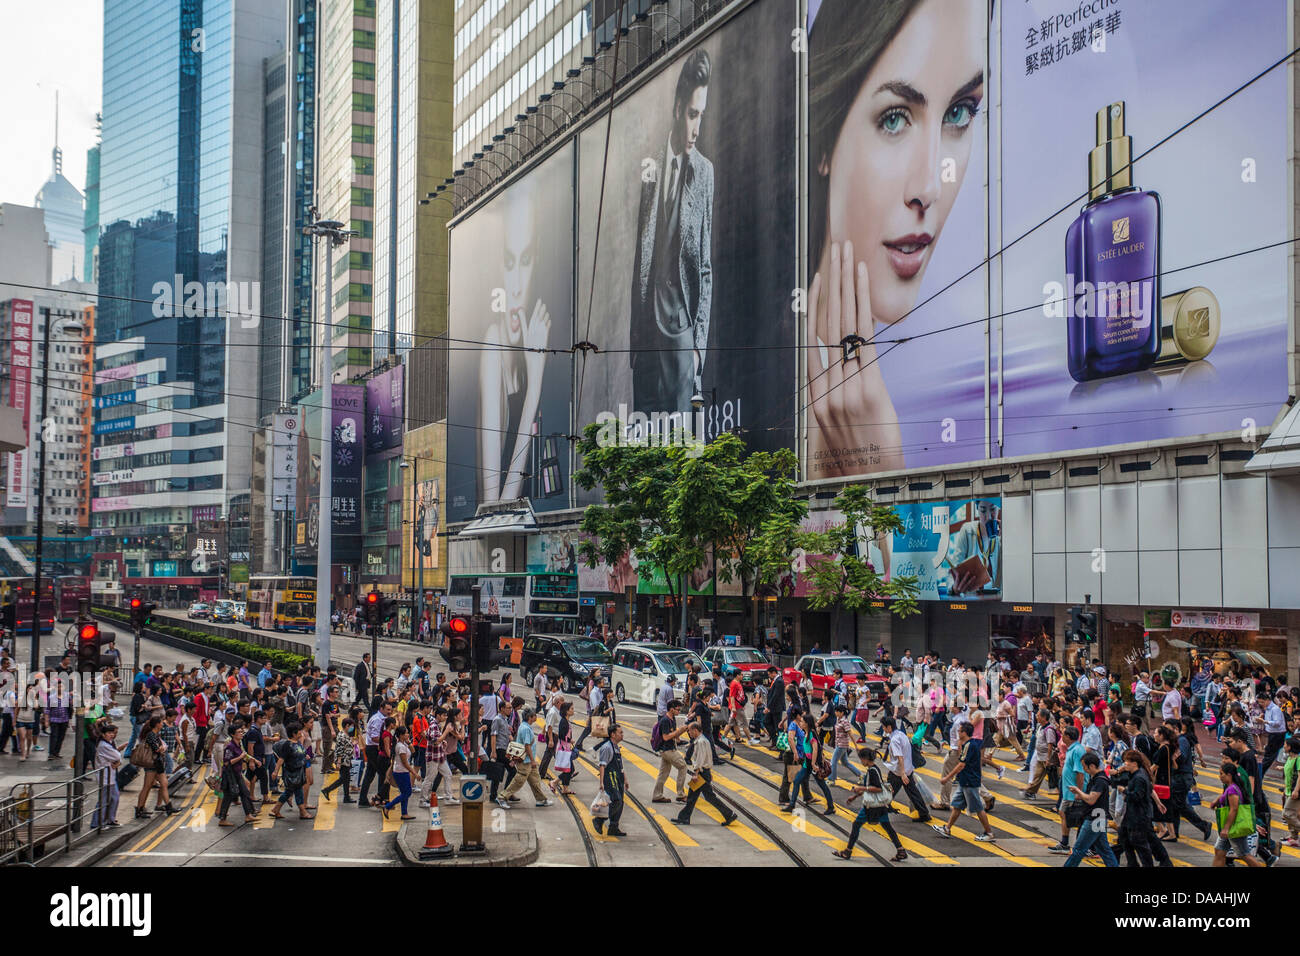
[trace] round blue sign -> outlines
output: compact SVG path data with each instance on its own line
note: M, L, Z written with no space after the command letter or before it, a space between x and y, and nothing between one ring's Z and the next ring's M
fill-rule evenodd
M483 785L477 781L463 782L461 790L462 798L468 801L477 801L483 798Z

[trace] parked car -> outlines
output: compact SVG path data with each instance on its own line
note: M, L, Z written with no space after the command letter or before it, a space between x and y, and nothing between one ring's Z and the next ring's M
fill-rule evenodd
M693 652L665 644L625 641L617 645L614 651L612 684L615 700L620 703L629 702L653 705L657 695L671 673L677 677L679 690L684 693L688 666L692 664L704 669L702 660Z
M717 662L724 676L730 677L732 671L739 670L742 686L748 695L756 684L762 681L771 662L762 652L755 648L747 646L717 646L706 648L701 655L708 670Z
M794 667L785 669L782 676L787 685L800 682L804 670L810 670L813 688L809 695L813 701L824 700L826 690L835 683L834 673L837 668L841 670L847 684L865 683L873 705L889 698L889 685L885 679L872 671L863 658L855 655L830 654L805 655L797 660Z
M520 654L519 668L525 683L530 687L540 665L547 664L548 679L561 678L563 690L577 693L585 683L592 668L599 666L605 675L610 675L613 656L603 643L593 638L571 635L530 635L524 639ZM532 696L524 695L531 702Z
M201 602L195 602L190 605L187 614L188 619L201 619L210 620L212 617L212 608L207 603Z

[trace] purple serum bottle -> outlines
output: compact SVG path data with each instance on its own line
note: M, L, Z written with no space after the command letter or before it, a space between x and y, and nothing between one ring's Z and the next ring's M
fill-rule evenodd
M1132 138L1125 133L1125 104L1121 100L1096 113L1096 147L1089 153L1089 199L1066 233L1068 371L1079 383L1144 370L1152 366L1160 355L1160 270L1161 204L1158 194L1132 185Z

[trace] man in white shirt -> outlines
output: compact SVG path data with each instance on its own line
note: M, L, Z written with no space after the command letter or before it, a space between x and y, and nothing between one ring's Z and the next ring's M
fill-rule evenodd
M547 665L543 663L539 667L536 675L533 680L533 688L536 700L536 705L539 710L543 708L546 699L548 687L548 670Z
M1259 699L1264 708L1262 718L1263 730L1267 737L1265 751L1260 767L1261 780L1274 763L1286 740L1286 717L1271 695L1266 691L1259 694Z
M656 702L656 713L658 718L661 719L666 715L669 704L676 699L677 690L675 685L677 679L675 674L669 674L666 679L666 683L657 695Z
M888 754L885 764L888 771L888 781L895 799L900 788L905 790L912 805L918 813L917 823L928 824L931 820L931 814L914 778L914 770L910 739L897 727L893 717L885 716L881 723L882 734L888 737Z
M1134 714L1140 718L1140 727L1144 732L1149 726L1151 695L1151 687L1149 681L1149 676L1147 672L1140 672L1133 689L1134 699Z

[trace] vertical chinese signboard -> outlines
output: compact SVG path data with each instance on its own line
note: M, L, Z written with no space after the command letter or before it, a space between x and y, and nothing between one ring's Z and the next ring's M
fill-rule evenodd
M11 300L10 374L11 378L9 405L21 413L25 442L29 437L29 416L33 303L27 300ZM28 451L26 447L9 455L6 507L26 507L28 503L29 464Z

